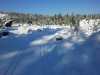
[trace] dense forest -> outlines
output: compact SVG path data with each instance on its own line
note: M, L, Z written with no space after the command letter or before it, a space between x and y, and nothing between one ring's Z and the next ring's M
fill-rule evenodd
M71 25L72 26L76 24L79 25L79 21L84 19L88 20L93 19L97 20L95 19L100 19L100 14L76 14L73 12L70 14L67 13L66 15L62 15L61 13L52 15L48 15L38 14L32 14L26 13L28 14L24 13L12 12L6 12L0 11L1 14L8 14L4 17L3 17L2 21L3 19L4 22L8 20L13 20L13 23L28 23L28 21L31 21L33 26L34 24L39 25Z

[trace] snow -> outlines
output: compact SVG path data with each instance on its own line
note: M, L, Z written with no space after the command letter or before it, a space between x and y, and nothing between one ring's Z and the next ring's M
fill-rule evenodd
M78 30L77 31L73 31L75 30L69 26L64 26L52 25L48 27L46 26L43 27L45 28L36 25L30 26L26 25L28 24L21 25L17 24L11 27L6 28L3 30L0 31L9 31L10 33L9 35L4 37L0 38L0 75L100 75L100 36L99 25L93 25L94 20L92 20L91 19L90 24L84 24L84 19L83 21L79 23L81 24ZM58 37L63 39L59 41L57 41L54 39ZM85 28L89 28L92 24L93 26L88 30ZM96 31L94 30L93 32L93 28L95 28L96 26Z
M7 16L7 14L1 14L0 12L0 18L3 19L3 17Z

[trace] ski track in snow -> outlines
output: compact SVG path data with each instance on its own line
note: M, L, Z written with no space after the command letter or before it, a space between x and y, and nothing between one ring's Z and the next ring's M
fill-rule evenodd
M12 60L7 62L7 63L0 72L0 75L7 75L7 73L14 62L17 57L21 51L21 48L20 50ZM12 40L8 41L9 42ZM5 49L7 49L6 47ZM4 70L5 68L5 72ZM21 46L20 45L20 47L21 47ZM8 64L9 64L9 65L8 66ZM3 71L4 71L4 72L3 73Z
M15 59L14 59L15 61L13 62L14 63L14 67L13 68L11 68L13 66L13 64L10 66L12 73L10 72L10 68L8 73L8 75L13 75L14 72L15 71L16 67L18 65L18 62L20 61L20 59L29 44L30 44L30 42L24 46L18 53ZM14 62L16 62L14 63ZM16 64L15 64L16 63ZM13 71L12 70L13 70ZM10 73L10 74L9 73Z
M21 48L15 57L15 58L10 62L9 67L7 62L7 66L8 66L7 68L5 65L6 69L2 74L2 71L0 75L13 75L14 72L18 63L20 60L20 59L27 47L30 43L29 41L31 40L29 40L27 44L23 45L25 46ZM4 67L4 69L5 69L5 68Z
M41 44L40 51L41 49L41 57L42 61L41 59L42 63L41 61L42 65L42 69L44 74L42 75L51 75L51 73L49 65L47 61L45 49L45 46L44 48L46 40L43 40Z
M46 51L52 44L53 43L49 44L49 47L47 49L45 46L46 42L50 42L50 40L53 40L55 36L52 36L54 37L47 39L49 40L42 40L40 47L41 62L42 64L43 75L53 75L51 71L50 66L48 62L48 57L47 59Z
M48 40L42 40L40 47L41 53L40 52L41 56L41 61L42 65L43 75L54 75L52 72L51 68L50 67L49 62L47 56L47 52L45 51L49 51L48 50L53 44L55 42L57 41L55 39L56 35L52 36L54 37L48 39ZM49 42L49 46L47 48L46 45L45 46L46 42ZM62 34L60 31L58 35ZM50 40L54 40L53 41L53 43L51 42Z
M12 58L14 59L10 59L12 60L7 62L7 63L0 72L0 75L13 75L14 71L15 71L18 64L20 60L20 59L25 51L27 47L30 43L30 41L31 43L33 39L32 38L34 37L30 37L30 39L26 42L27 43L22 46L20 44L19 49L19 50L17 54L15 54L17 55ZM11 39L6 41L9 41L7 42L13 41L15 40ZM19 42L21 41L17 41L17 43ZM8 45L10 44L6 44ZM6 47L5 49L7 49ZM26 38L26 40L27 40L27 39ZM4 42L4 44L5 44L5 43ZM10 46L8 46L8 47L9 47ZM15 49L15 48L14 47L14 49Z
M39 32L37 31L36 33L28 35L26 36L30 36L26 38L22 41L25 41L23 45L22 45L21 40L17 40L19 39L21 39L22 38L18 38L16 41L15 39L5 39L8 41L3 41L0 39L2 43L0 43L1 47L2 45L2 44L7 46L7 48L1 48L1 54L6 53L8 47L9 47L8 52L13 52L13 48L14 49L16 50L17 44L19 44L18 52L14 55L12 55L12 59L11 57L9 61L7 58L6 62L3 67L0 67L1 71L0 70L0 75L13 75L22 74L26 75L30 72L31 72L30 75L40 75L40 73L42 74L41 75L76 75L100 75L100 72L98 71L99 70L95 62L93 61L95 60L93 59L98 56L93 56L91 53L94 52L91 48L94 44L95 43L92 43L94 37L98 35L99 34L96 34L91 36L85 35L87 34L83 31L82 33L81 29L79 30L80 32L79 34L75 34L79 32L75 32L74 34L74 31L70 29L68 30L63 30L64 28L60 30L57 30L54 32L53 33L52 32L53 30L50 31L52 34L47 35L50 32L46 32L47 30L42 30ZM26 54L25 55L25 51L28 51L28 46L31 47L30 44L30 42L34 42L35 40L35 43L32 46L32 51L30 52L38 51L39 53L34 54L28 58L29 55L25 57L29 59L26 59L23 59ZM62 41L56 41L55 39L57 35L61 35L63 39ZM32 62L30 66L30 63L25 63L30 59L32 59ZM16 42L16 46L12 45L13 42ZM98 60L98 64L100 62L98 58L95 59L97 63L97 59ZM81 46L88 47L84 49L82 49L80 47L84 48ZM22 65L20 70L16 68L20 67L21 64ZM39 73L34 72L37 70L40 71ZM84 42L84 40L86 40L85 44L81 45ZM99 47L99 45L94 48L98 49ZM22 64L22 61L24 60L25 64ZM40 63L35 66L34 66L36 62L37 63ZM28 69L26 69L22 68L22 66L26 66L24 67ZM92 69L93 66L94 68L95 69L97 69L97 71ZM79 41L81 37L82 40L83 38L83 41ZM80 49L84 52L83 53L79 50L77 49ZM72 47L76 47L74 51L74 48L70 48ZM32 68L36 68L33 72L32 70L34 69ZM89 67L90 68L84 68L87 67L88 65ZM89 51L85 52L86 50L85 49L86 49ZM64 44L64 46L62 47L62 44ZM63 49L61 48L67 48L63 50ZM80 65L75 65L76 63ZM37 40L39 42L37 43L36 43ZM34 47L37 47L35 50ZM93 73L90 71L94 71ZM94 53L94 54L95 55L97 53ZM98 52L100 51L98 50L97 50ZM85 67L84 67L83 65L85 65ZM99 44L98 41L97 43ZM75 44L76 46L73 45ZM83 57L79 57L80 56L81 56ZM95 57L93 58L90 57ZM100 66L99 64L97 65ZM51 29L48 30L49 31ZM81 44L79 45L77 44ZM79 60L77 59L79 58ZM40 66L36 66L38 65ZM31 66L33 67L29 67ZM28 71L30 70L32 71ZM35 34L37 35L34 35ZM34 36L36 37L33 37ZM35 44L37 45L34 45ZM82 54L84 55L81 55ZM83 59L80 59L81 58ZM90 65L89 64L90 62ZM28 68L27 67L28 65ZM88 70L85 70L86 69ZM95 73L97 74L94 74ZM78 46L78 48L77 47Z

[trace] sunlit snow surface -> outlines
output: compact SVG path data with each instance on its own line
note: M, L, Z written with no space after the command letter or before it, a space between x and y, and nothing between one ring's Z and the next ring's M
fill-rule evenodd
M10 33L8 36L0 38L0 75L100 75L100 39L99 24L97 23L96 22L93 26L94 20L91 20L89 24L85 23L84 25L85 20L84 20L79 23L81 24L78 31L74 31L70 26L62 26L52 25L48 27L46 26L42 26L42 27L35 25L31 26L27 26L27 24L21 25L16 24L11 27L12 28L7 28L3 30L0 30L1 32L4 31L9 31ZM57 41L56 40L57 36L58 38L62 38L62 42L61 40Z

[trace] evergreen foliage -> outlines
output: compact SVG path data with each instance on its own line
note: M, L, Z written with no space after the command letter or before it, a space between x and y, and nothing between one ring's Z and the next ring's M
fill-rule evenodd
M4 17L3 20L6 21L7 19L7 18L11 20L13 20L14 23L28 23L28 21L32 21L33 26L34 24L41 25L55 25L53 24L58 25L58 24L61 25L69 25L74 26L75 24L79 25L79 21L83 19L100 19L100 14L87 14L89 15L85 14L74 14L73 11L71 15L68 14L68 13L65 15L60 14L62 13L52 15L48 15L36 14L32 14L26 13L28 14L24 13L12 12L6 12L0 11L0 13L4 14L8 14L9 16L8 17Z

